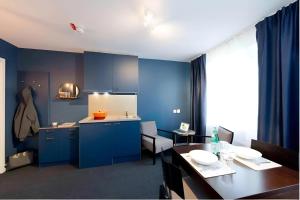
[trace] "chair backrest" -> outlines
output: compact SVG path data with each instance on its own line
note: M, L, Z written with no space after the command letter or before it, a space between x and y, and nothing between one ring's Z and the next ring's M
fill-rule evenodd
M276 145L270 144L265 143L261 141L251 139L251 148L252 148L262 153L263 157L273 161L290 168L295 170L299 171L299 153Z
M141 122L141 133L152 136L156 136L157 134L157 129L155 121L144 121L146 122Z
M169 190L171 190L177 193L177 195L184 199L184 191L182 179L182 174L180 169L173 164L167 161L165 158L163 151L161 153L161 157L163 173L164 182L168 189ZM169 192L170 197L171 197L171 193Z
M218 129L218 136L221 141L225 141L231 144L232 144L234 135L234 132L231 131L221 126L219 126Z

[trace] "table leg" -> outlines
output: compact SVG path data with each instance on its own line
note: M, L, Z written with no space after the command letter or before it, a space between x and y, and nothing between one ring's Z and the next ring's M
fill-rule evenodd
M177 137L176 136L177 134L175 132L174 137L174 147L176 145L176 141Z

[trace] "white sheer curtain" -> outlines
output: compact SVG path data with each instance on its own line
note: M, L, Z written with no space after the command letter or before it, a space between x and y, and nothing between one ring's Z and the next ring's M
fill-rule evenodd
M249 30L235 37L231 40L213 49L207 53L206 67L207 75L207 128L208 136L211 132L211 127L220 125L235 132L234 139L234 144L248 146L250 146L251 139L256 139L257 137L258 94L258 63L257 52L256 33L255 26Z

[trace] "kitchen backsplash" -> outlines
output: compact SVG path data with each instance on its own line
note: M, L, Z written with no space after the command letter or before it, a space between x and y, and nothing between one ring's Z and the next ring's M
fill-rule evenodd
M107 111L109 115L125 115L126 111L128 112L128 115L137 115L137 95L107 95L103 94L94 95L96 94L92 94L88 96L88 112L89 116L92 116L94 111L95 112L100 110Z

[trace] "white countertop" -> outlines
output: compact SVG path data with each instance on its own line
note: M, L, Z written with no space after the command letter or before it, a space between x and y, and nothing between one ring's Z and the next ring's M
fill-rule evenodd
M128 116L130 117L122 116L107 116L105 119L101 120L93 120L95 119L91 116L87 117L79 121L80 124L87 123L94 123L109 122L126 121L139 121L142 119L138 116Z
M45 127L40 127L39 130L50 129L62 129L73 128L77 128L80 126L76 125L72 125L74 126L68 126L60 127L56 126L56 127L51 126Z

